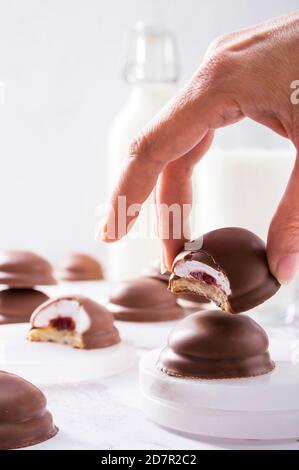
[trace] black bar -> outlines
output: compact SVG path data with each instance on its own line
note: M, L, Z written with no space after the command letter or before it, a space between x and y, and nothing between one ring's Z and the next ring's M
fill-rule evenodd
M30 469L35 468L35 464L39 470L50 466L55 469L57 465L65 463L69 469L72 464L82 466L83 470L93 470L100 466L102 468L119 466L130 469L136 469L153 466L163 465L176 466L186 466L193 468L200 466L203 470L211 465L219 463L221 470L227 463L231 469L236 463L237 469L248 467L256 464L263 465L269 465L272 461L277 465L282 465L283 468L292 463L297 464L297 454L292 451L280 451L236 450L232 451L228 450L203 451L163 450L145 451L139 450L110 451L106 450L82 451L78 450L70 451L29 451L4 451L0 452L0 468L5 468L1 465L8 464L19 464L23 466L30 462Z

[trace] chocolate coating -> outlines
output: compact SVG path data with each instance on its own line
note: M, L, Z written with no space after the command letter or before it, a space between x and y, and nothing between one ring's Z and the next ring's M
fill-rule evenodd
M76 281L99 280L104 279L103 270L101 264L94 258L86 254L80 253L72 253L63 259L58 267L58 277L63 280Z
M52 268L48 261L42 257L30 251L11 250L0 253L0 284L4 284L12 287L25 288L30 288L39 285L51 285L56 283L52 273Z
M160 356L158 366L161 370L169 375L207 379L217 379L251 377L268 373L276 366L271 359L268 350L268 338L265 331L253 320L245 315L228 315L220 310L210 311L200 311L191 315L180 321L170 334L168 345L162 352Z
M226 310L233 313L243 312L251 309L261 304L274 295L281 286L271 273L268 265L265 244L258 236L247 230L240 228L231 227L212 231L204 235L202 248L196 251L181 252L176 258L173 264L173 271L176 267L178 262L182 261L195 261L203 263L218 271L224 273L229 281L231 293L227 298L228 305ZM177 276L173 275L170 285Z
M12 288L0 291L0 324L29 322L31 315L36 308L44 302L48 300L48 296L42 292L32 289L18 289Z
M58 429L53 423L52 416L46 408L46 399L43 393L39 389L29 382L18 376L4 371L0 371L0 450L6 450L20 448L34 445L49 439L56 435Z
M132 281L124 282L118 285L112 293L108 306L108 310L112 313L117 320L141 322L157 322L174 320L183 316L183 310L176 302L176 298L172 293L168 291L165 284L155 279L145 278L141 278Z
M36 321L41 314L56 303L63 300L76 301L88 316L89 322L89 328L80 335L80 345L76 345L74 346L84 349L98 349L108 347L116 344L120 342L119 332L113 323L113 318L105 307L87 297L76 295L70 295L57 297L46 302L36 309L31 318L31 322L32 330L41 330L45 327L36 327ZM60 324L52 322L52 326L56 327L57 331L66 329L75 330L76 326L68 312L65 316L60 314L57 318ZM33 340L30 336L30 331L29 334L29 339Z

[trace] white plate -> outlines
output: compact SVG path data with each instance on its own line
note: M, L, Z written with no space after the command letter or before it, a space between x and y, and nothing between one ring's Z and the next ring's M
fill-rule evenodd
M282 439L299 437L299 367L289 362L277 362L276 367L271 373L252 378L221 380L205 380L170 377L158 370L156 365L161 350L155 350L146 354L140 361L140 385L143 398L143 408L146 415L152 420L161 425L178 431L205 436L238 439Z
M17 374L36 384L53 384L71 382L77 382L103 378L121 373L129 368L136 362L137 358L135 347L130 341L122 341L118 344L107 348L88 350L81 350L72 348L66 345L61 345L53 343L41 342L31 342L26 339L29 328L29 324L13 324L0 326L0 368L9 372Z

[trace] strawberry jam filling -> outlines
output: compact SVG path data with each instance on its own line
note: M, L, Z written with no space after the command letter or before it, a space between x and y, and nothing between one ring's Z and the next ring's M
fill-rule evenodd
M74 320L70 317L66 317L58 316L57 318L51 319L49 325L54 328L58 330L65 330L74 331L76 327Z
M195 272L190 272L190 276L194 278L195 279L205 282L207 284L217 287L219 287L215 278L212 276L204 272L201 272L197 271Z

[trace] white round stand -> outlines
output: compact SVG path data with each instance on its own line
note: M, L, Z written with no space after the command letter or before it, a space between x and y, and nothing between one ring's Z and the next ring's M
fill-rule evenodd
M163 426L174 430L203 436L239 439L283 439L299 437L299 366L294 365L290 362L278 362L275 369L271 373L257 377L241 379L211 380L189 379L171 377L159 371L156 365L161 350L155 350L145 354L140 363L140 385L143 398L143 408L145 413L150 419Z
M12 324L0 326L0 370L5 370L9 372L17 374L36 384L52 384L72 382L77 382L103 378L121 373L129 368L136 362L137 358L135 347L131 342L123 341L116 345L102 349L86 350L75 349L65 345L43 342L31 342L26 339L27 334L29 330L29 324Z
M152 349L164 346L167 342L170 331L172 330L179 320L174 321L162 322L137 322L117 321L117 319L114 323L120 333L120 335L123 339L133 341L137 347L141 348Z

